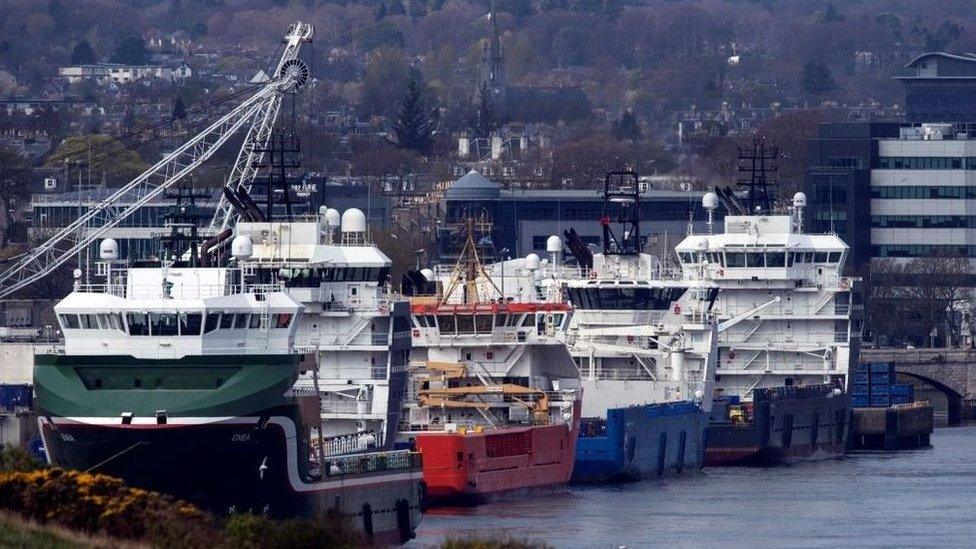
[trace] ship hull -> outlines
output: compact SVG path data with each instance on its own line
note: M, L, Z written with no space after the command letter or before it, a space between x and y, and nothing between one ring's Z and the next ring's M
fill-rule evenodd
M479 432L451 433L443 432L418 434L415 439L415 446L422 456L427 502L431 504L476 504L502 497L531 493L550 492L564 488L570 480L575 461L575 451L579 430L580 402L576 401L571 423L533 426L502 427Z
M691 402L679 402L635 406L607 410L607 420L583 420L572 478L574 483L625 481L698 471L704 466L708 419L699 406Z
M349 523L373 543L401 543L411 538L421 516L423 488L419 456L406 452L379 453L327 458L324 478L309 468L309 436L294 402L282 396L293 381L294 364L284 360L253 357L240 361L207 357L215 363L234 364L235 370L221 387L212 391L195 390L185 402L193 402L201 407L191 409L186 405L163 414L149 413L153 406L160 410L160 391L86 389L85 377L93 367L104 380L123 375L164 376L164 383L190 385L190 380L180 380L173 361L160 364L123 362L116 369L112 360L95 358L39 357L35 366L35 385L38 395L38 420L49 462L60 467L107 474L123 479L127 484L175 496L222 516L232 513L248 512L278 518L314 518L336 513L348 519ZM166 401L173 405L188 396L175 388ZM198 376L190 364L184 370ZM233 389L242 385L249 387L245 392Z
M850 400L849 395L828 390L785 390L780 396L764 401L754 401L752 421L734 423L725 418L712 421L709 426L706 466L740 465L768 466L794 462L831 459L843 456L846 452L850 413Z

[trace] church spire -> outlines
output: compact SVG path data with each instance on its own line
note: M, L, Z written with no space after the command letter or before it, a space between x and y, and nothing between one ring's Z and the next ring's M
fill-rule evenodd
M505 70L500 41L500 35L497 23L495 0L491 0L488 18L488 34L483 53L481 84L487 87L498 100L502 99L506 85Z

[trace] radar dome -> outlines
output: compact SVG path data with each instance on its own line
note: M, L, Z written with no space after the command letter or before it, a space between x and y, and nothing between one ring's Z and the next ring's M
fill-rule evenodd
M526 256L525 260L526 268L532 271L540 269L540 258L536 253L531 253Z
M253 243L250 237L245 235L239 235L232 240L231 250L232 256L237 259L249 259L253 254Z
M433 282L435 278L435 274L433 270L429 268L425 268L420 271L420 274L429 282Z
M546 248L547 252L552 253L557 253L562 251L562 241L560 237L555 235L553 235L547 238L546 244Z
M328 208L325 215L327 222L330 227L338 227L341 222L341 215L338 210L332 208Z
M341 231L344 233L362 233L366 232L366 218L364 213L357 208L350 208L343 213L341 217Z
M325 218L329 209L327 206L323 205L319 207L318 211L319 215Z
M799 208L806 207L807 203L807 198L804 192L797 192L793 198L793 206Z
M119 249L117 241L111 238L108 238L101 241L99 248L99 255L102 260L117 260L119 257Z
M703 208L707 210L714 210L718 208L719 203L717 194L713 192L708 192L703 196L702 201Z

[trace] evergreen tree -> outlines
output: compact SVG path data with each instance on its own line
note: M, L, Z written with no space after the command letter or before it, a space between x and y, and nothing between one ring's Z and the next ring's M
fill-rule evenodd
M391 15L405 15L406 11L404 5L401 0L392 0L390 3L388 13Z
M837 86L830 71L823 60L816 61L810 60L803 66L800 83L803 91L808 94L817 95L835 90Z
M829 3L827 6L825 11L822 16L822 22L828 23L833 22L837 22L843 20L844 18L837 10L833 3Z
M473 133L476 137L485 138L489 137L497 129L499 125L495 108L495 102L491 91L488 86L483 84L479 91L478 104L475 110L475 115L471 125Z
M147 65L151 59L151 55L143 39L138 36L133 35L122 39L118 45L112 58L113 62L122 63L132 65Z
M628 109L623 114L619 120L615 124L613 130L614 135L620 139L639 140L642 135L636 116Z
M182 120L186 118L187 114L184 102L180 96L177 96L174 102L172 113L172 117L179 120Z
M430 108L419 83L416 78L411 78L400 104L396 122L393 127L399 147L415 151L421 154L425 154L429 152L433 143L433 137L437 126L436 111Z
M64 28L68 15L60 0L49 0L47 9L49 16L53 19L56 24L56 28L60 29Z
M76 44L71 54L71 63L74 65L78 65L93 64L97 62L97 57L92 47L86 40L83 40Z

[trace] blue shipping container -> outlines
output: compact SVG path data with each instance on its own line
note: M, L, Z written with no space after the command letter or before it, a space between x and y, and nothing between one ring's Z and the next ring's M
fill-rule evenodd
M855 374L855 383L860 384L865 384L869 383L869 375L866 373L859 373Z
M864 384L855 384L852 389L852 395L865 395L865 396L869 394L868 389L868 385Z
M870 363L870 369L871 373L889 373L892 369L891 364L887 363Z
M0 385L0 408L11 410L18 407L30 407L32 402L32 387L29 385Z
M866 395L854 395L851 399L852 406L857 408L861 408L870 407L870 398Z
M890 400L890 405L903 404L907 404L913 402L914 400L913 398L906 395L891 395Z
M870 369L869 365L866 363L859 363L855 365L855 372L858 373L868 373Z
M898 395L899 396L906 396L913 395L913 391L914 387L908 384L891 384L890 387L890 391L889 391L892 396Z
M870 395L889 395L889 385L870 385Z
M890 383L893 381L892 376L888 374L872 373L870 378L870 382L872 385L877 384L881 385Z
M890 399L888 395L881 396L871 396L871 407L886 407L890 405Z

